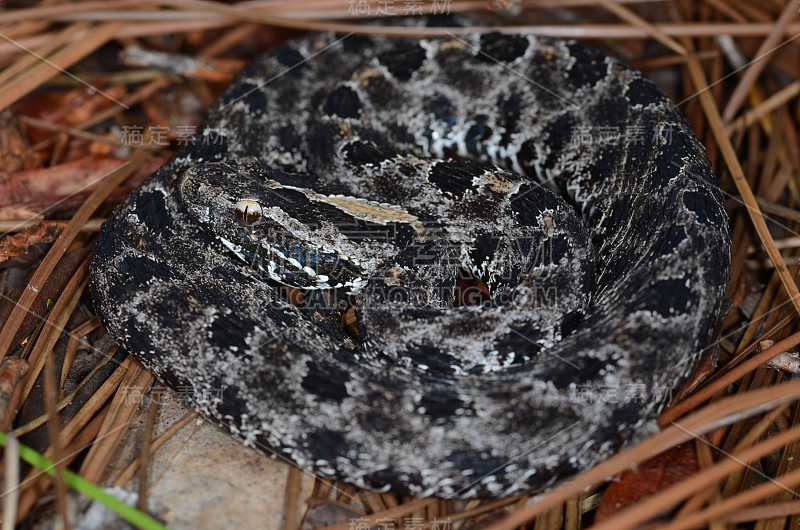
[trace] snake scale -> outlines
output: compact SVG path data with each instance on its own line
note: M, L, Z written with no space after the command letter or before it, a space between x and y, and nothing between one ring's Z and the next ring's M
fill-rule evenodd
M655 85L619 61L578 43L531 36L492 33L435 40L313 34L277 47L247 66L220 96L199 136L125 199L105 223L95 247L90 290L109 332L163 381L188 397L196 409L245 443L264 452L274 451L300 466L373 490L467 498L539 491L594 464L656 428L654 419L674 387L683 381L711 337L728 277L730 235L721 195L703 148L678 110ZM457 276L465 273L483 281L489 294L468 305L455 304ZM355 306L357 336L342 330L342 314ZM291 304L282 285L302 289L304 304Z

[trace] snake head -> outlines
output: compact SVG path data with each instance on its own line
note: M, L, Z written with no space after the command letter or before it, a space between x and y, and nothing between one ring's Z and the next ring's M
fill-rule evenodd
M284 285L304 289L326 289L341 288L356 294L366 283L366 277L385 259L393 245L389 241L395 228L365 220L346 208L343 203L369 208L369 202L337 195L323 195L304 187L303 177L273 169L257 159L247 158L233 162L203 162L187 169L180 178L178 187L181 199L189 214L212 236L258 273ZM360 236L358 242L347 236L354 232Z

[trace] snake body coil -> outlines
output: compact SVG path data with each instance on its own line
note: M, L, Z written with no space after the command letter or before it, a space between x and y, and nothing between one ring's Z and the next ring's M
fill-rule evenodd
M105 224L95 249L91 286L96 306L111 334L166 383L182 391L199 411L253 447L279 452L301 466L372 489L458 497L495 496L537 491L596 463L632 439L648 434L671 389L686 377L712 333L729 271L729 233L720 193L702 149L682 115L653 84L619 62L578 43L525 36L488 34L461 39L397 40L375 37L313 35L274 49L243 70L216 103L201 134L125 200ZM477 305L454 307L456 276L466 271L487 283L492 298ZM355 303L360 340L347 336L338 325L344 311ZM306 304L297 308L285 298L281 283L305 290Z

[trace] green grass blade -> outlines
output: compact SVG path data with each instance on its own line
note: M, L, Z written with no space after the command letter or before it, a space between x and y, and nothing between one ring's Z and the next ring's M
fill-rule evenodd
M147 530L166 530L166 527L148 515L132 507L110 495L97 485L68 470L62 470L62 476L65 483L74 490L94 500L98 501L124 519L139 528ZM19 454L22 460L42 470L51 477L55 477L55 464L41 454L23 444L19 444ZM6 433L0 432L0 446L5 447L7 438Z

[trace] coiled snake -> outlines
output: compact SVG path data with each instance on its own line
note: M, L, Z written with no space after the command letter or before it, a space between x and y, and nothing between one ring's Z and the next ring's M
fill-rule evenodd
M316 34L277 47L245 68L214 105L202 133L126 199L105 224L95 248L91 290L109 332L163 381L186 395L200 412L251 446L280 453L300 466L371 489L458 497L495 496L537 491L598 462L629 441L648 434L671 389L686 377L711 335L720 307L729 264L729 231L721 195L702 148L682 116L656 86L616 60L576 42L494 33L456 38L419 40ZM492 298L455 308L457 275L466 273L484 281ZM344 311L355 305L358 338L347 335L339 324ZM281 284L304 290L305 305L291 305Z

